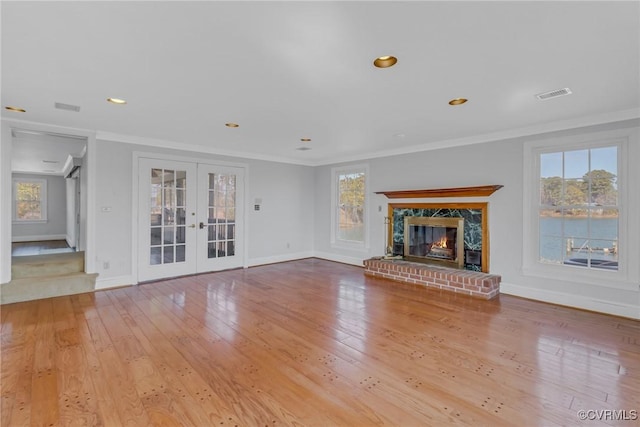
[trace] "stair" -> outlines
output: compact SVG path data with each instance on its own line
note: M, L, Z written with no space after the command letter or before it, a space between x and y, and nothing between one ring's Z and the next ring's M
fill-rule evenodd
M73 252L69 253L63 253L17 257L12 257L12 280L0 286L0 304L5 304L79 293L90 292L95 289L95 281L98 274L90 274L84 273L84 252Z

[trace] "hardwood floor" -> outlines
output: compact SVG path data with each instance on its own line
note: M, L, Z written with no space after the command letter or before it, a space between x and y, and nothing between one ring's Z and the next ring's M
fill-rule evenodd
M118 425L235 426L367 426L372 425L417 426L470 425L476 426L639 425L634 416L640 408L640 322L504 296L488 301L365 277L361 268L315 259L194 276L125 288L2 306L2 387L1 426ZM599 413L603 420L579 421L579 410L626 412Z

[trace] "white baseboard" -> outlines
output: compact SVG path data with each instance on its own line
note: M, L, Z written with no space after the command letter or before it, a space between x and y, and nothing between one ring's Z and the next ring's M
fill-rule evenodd
M332 261L363 267L364 258L360 258L341 255L331 253L321 252L314 252L314 257Z
M39 241L62 240L66 240L66 234L59 235L45 235L23 236L12 236L12 242L24 242Z
M117 287L129 286L137 284L137 283L132 276L119 276L117 277L100 279L99 276L96 280L96 284L95 289L98 290L107 289Z
M502 282L500 285L500 292L506 294L535 300L588 310L636 319L640 319L640 305L624 304L591 298L573 294L567 294L553 291L543 290Z
M310 252L302 252L286 254L279 255L267 257L254 258L248 260L247 267L277 263L296 260L301 259L313 257L313 252L309 251Z

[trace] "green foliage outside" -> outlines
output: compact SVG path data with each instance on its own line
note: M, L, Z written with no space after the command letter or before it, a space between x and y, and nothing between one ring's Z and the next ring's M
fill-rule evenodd
M364 219L365 185L365 173L352 173L350 174L343 174L339 175L338 183L339 199L339 227L341 231L340 235L344 235L344 240L362 240L363 229ZM348 233L345 229L353 229L354 233Z
M573 208L574 214L579 214L586 213L585 208L613 206L617 206L618 193L616 180L617 176L614 174L605 170L594 170L584 175L581 179L568 179L564 180L559 176L544 178L541 179L541 198L540 202L542 206L558 208Z
M40 183L21 182L16 184L16 215L17 219L26 220L31 219L36 220L42 218L41 207L41 193L42 187Z

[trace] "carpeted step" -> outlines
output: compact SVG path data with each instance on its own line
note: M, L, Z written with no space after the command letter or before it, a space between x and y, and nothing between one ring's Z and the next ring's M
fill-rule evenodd
M43 277L62 276L77 273L84 272L84 252L72 252L68 253L60 253L19 257L12 257L12 279Z
M75 273L71 274L46 277L30 277L14 279L7 283L0 286L0 303L5 304L53 297L65 295L69 295L94 291L96 278L98 274Z

